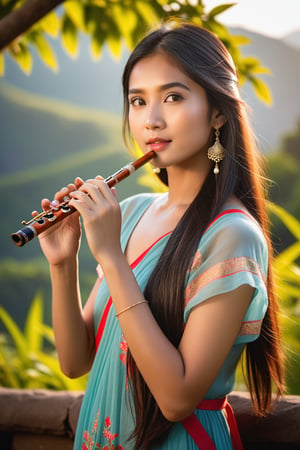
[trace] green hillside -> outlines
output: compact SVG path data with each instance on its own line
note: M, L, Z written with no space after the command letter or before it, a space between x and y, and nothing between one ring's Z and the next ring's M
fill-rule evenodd
M29 305L36 291L41 290L49 306L50 300L50 289L47 265L40 251L37 239L21 248L16 247L11 241L10 234L21 227L21 220L30 219L32 210L41 210L40 202L43 197L51 198L58 189L73 181L77 175L85 179L101 174L105 177L117 170L133 158L125 150L121 137L121 120L119 116L76 106L30 94L0 82L0 109L1 113L0 130L0 194L2 201L0 248L0 302L16 319L24 317L24 308ZM85 297L93 284L95 263L90 255L84 238L80 254L80 262L82 273L83 293ZM136 183L137 177L134 175L123 181L117 190L120 200L141 190ZM48 306L48 320L50 311Z

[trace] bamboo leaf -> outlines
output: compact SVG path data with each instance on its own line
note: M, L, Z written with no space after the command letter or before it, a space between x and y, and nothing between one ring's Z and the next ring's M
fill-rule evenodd
M42 337L38 329L38 327L42 324L43 320L43 304L42 299L40 294L37 294L34 298L30 307L25 324L24 331L28 347L28 351L35 353L41 350L43 341Z

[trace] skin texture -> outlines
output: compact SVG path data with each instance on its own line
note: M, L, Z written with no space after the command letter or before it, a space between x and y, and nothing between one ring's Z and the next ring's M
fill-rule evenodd
M215 109L210 115L204 90L184 74L172 58L163 53L156 53L139 61L133 69L129 82L129 119L131 132L143 151L154 149L158 152L153 163L158 167L167 167L170 191L158 197L146 211L136 226L123 253L120 246L121 212L114 191L110 190L101 177L84 182L78 177L73 184L55 194L55 199L60 200L68 193L71 198L70 204L76 208L81 216L88 243L96 262L101 264L117 312L143 299L143 295L134 277L129 264L158 238L174 228L199 190L212 165L207 156L207 150L213 141L214 129L222 126L226 119ZM229 293L212 297L193 309L187 322L179 347L175 348L160 329L146 303L141 304L120 315L119 321L130 349L138 367L165 417L172 421L181 420L189 415L203 398L220 370L239 332L243 318L253 295L253 288L244 285ZM82 309L78 283L78 271L77 256L81 233L78 213L74 214L40 235L41 246L49 262L53 289L53 325L61 367L66 374L72 377L80 376L90 369L94 355L93 307L99 282L97 280L84 309ZM49 207L50 201L45 199L41 202L43 209Z

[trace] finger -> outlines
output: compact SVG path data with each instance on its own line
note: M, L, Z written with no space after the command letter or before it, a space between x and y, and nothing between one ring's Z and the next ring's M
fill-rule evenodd
M98 191L105 200L110 201L115 201L116 198L115 195L112 195L112 191L107 184L103 180L102 178L101 180L95 179L90 179L92 180L87 180L87 181L83 187L82 187L86 193L88 193L92 198L95 192L96 197L95 198L96 201L97 196L97 192ZM95 187L98 190L95 191Z
M115 187L113 187L112 186L111 191L117 201L117 191Z
M69 183L67 187L69 192L69 193L74 191L75 189L76 191L76 187L75 184L71 183L70 184Z
M77 189L78 189L84 184L84 180L81 179L83 178L77 177L76 177L74 181L76 188Z

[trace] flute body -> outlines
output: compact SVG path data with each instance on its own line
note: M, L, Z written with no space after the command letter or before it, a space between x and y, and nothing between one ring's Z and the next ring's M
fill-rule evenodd
M16 246L21 247L23 246L41 233L47 229L76 211L76 209L68 205L69 201L67 200L55 206L52 206L50 209L39 214L28 222L21 222L26 225L16 232L11 234L12 241ZM114 186L124 179L126 178L153 158L155 155L155 151L149 151L135 161L129 163L104 180L110 188Z

